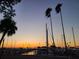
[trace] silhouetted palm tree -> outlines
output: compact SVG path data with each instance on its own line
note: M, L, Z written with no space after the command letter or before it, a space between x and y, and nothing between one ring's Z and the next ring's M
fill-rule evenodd
M46 12L45 13L45 17L46 15L49 19L50 17L50 20L51 30L52 36L51 34L53 42L53 47L55 47L55 43L53 33L52 23L51 14L52 8L47 8Z
M47 8L46 13L45 11L45 16L50 17L51 17L51 14L52 8Z
M61 3L57 4L57 5L55 9L56 13L60 13L61 21L63 33L64 40L65 48L67 48L66 41L65 33L64 28L62 16L61 8L62 4Z
M5 18L1 20L0 23L0 33L2 33L3 34L1 39L0 42L0 46L2 42L3 41L6 34L8 35L6 36L10 36L14 34L15 34L16 30L17 30L16 23L16 22L12 20L12 17L3 17Z
M55 9L58 14L61 10L61 8L62 4L59 3L59 5L58 3Z

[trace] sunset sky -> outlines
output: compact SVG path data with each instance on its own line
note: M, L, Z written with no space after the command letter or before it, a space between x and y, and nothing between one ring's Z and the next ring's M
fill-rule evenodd
M46 21L48 23L49 37L49 44L53 43L52 42L50 29L50 24L49 20L45 15L45 10L49 7L53 8L52 9L52 14L51 12L52 17L52 21L53 27L54 35L56 46L64 46L63 41L62 31L60 14L57 14L55 11L55 7L59 1L60 0L22 0L21 3L18 4L14 7L16 11L16 17L15 15L14 20L18 23L16 24L18 28L18 29L15 35L11 36L12 37L7 37L6 35L5 40L5 45L3 46L12 47L25 47L23 48L30 47L45 46L46 43L44 42L46 42L45 37L46 39L45 34L46 36L45 32L46 28L45 30L45 25ZM73 42L72 31L71 29L73 25L75 33L75 34L77 45L78 47L79 43L79 0L61 0L62 4L63 2L62 11L64 25L66 36L67 43L70 42L72 43L68 43L72 46L73 46ZM0 15L0 19L2 19L1 14ZM1 39L1 35L0 33L0 37Z

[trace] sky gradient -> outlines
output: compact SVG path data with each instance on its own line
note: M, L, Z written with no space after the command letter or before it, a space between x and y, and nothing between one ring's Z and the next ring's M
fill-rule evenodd
M6 38L5 42L5 46L12 47L32 47L41 46L45 45L45 23L48 23L49 35L49 42L51 45L52 41L51 39L50 24L49 20L45 15L45 10L49 7L51 7L53 9L51 15L52 15L52 19L53 27L54 35L56 46L61 46L65 45L63 43L62 28L61 25L60 14L56 14L55 9L56 4L57 6L58 0L22 0L21 3L18 4L14 7L16 11L16 17L15 15L14 19L17 23L18 30L15 35L11 36L12 37L7 37L6 35L5 40ZM74 27L75 35L77 43L78 46L79 44L79 34L78 36L79 32L79 0L62 0L63 5L62 8L63 21L66 35L66 38L67 42L72 42L68 44L72 44L70 45L73 46L73 40L71 28L72 26ZM0 14L0 19L2 19L1 15ZM1 35L0 33L0 37L1 39Z

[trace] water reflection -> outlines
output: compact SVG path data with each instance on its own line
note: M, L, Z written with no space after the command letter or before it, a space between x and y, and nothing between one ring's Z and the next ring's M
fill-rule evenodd
M28 52L26 52L21 55L35 55L35 51L29 51L31 52L26 53Z

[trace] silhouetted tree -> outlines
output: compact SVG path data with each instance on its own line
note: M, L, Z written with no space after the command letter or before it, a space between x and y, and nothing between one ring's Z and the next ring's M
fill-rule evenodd
M46 13L45 11L45 16L49 18L50 18L50 20L51 30L52 36L51 34L53 42L53 47L55 47L55 43L53 33L52 23L51 14L52 8L47 8Z
M14 11L15 13L15 9L13 9L13 6L22 1L20 0L0 0L0 13L3 13L5 17L6 16L8 11L9 14L7 15L14 16L15 15Z
M17 29L15 20L14 22L12 18L13 17L17 14L15 14L15 9L13 9L14 5L15 5L20 2L22 1L20 0L0 0L0 13L3 13L3 17L4 17L0 22L0 33L2 33L3 34L1 39L0 42L0 46L3 40L2 48L4 44L4 39L5 35L10 36L14 34L15 34L15 33ZM2 53L1 52L0 59L1 59L1 57ZM2 49L2 51L3 51L3 50Z
M0 0L0 13L3 13L3 17L7 18L5 17L11 17L11 18L15 16L16 14L15 13L15 9L13 9L13 5L14 6L18 3L22 1L20 0ZM4 41L4 40L3 39L3 41Z
M47 8L46 13L45 11L45 16L50 17L51 17L51 14L52 8Z
M11 36L11 35L15 34L16 30L17 30L16 23L16 22L12 20L12 17L3 17L5 18L1 20L0 23L0 33L2 33L3 34L1 39L0 42L0 46L1 44L1 43L4 39L4 38L7 33L7 36Z
M61 9L62 5L60 2L59 5L58 3L55 9L56 13L60 13L61 21L63 33L64 40L65 48L67 48L66 41L65 33L64 28L62 15Z
M58 14L61 10L61 8L62 4L57 4L56 8L55 9Z

